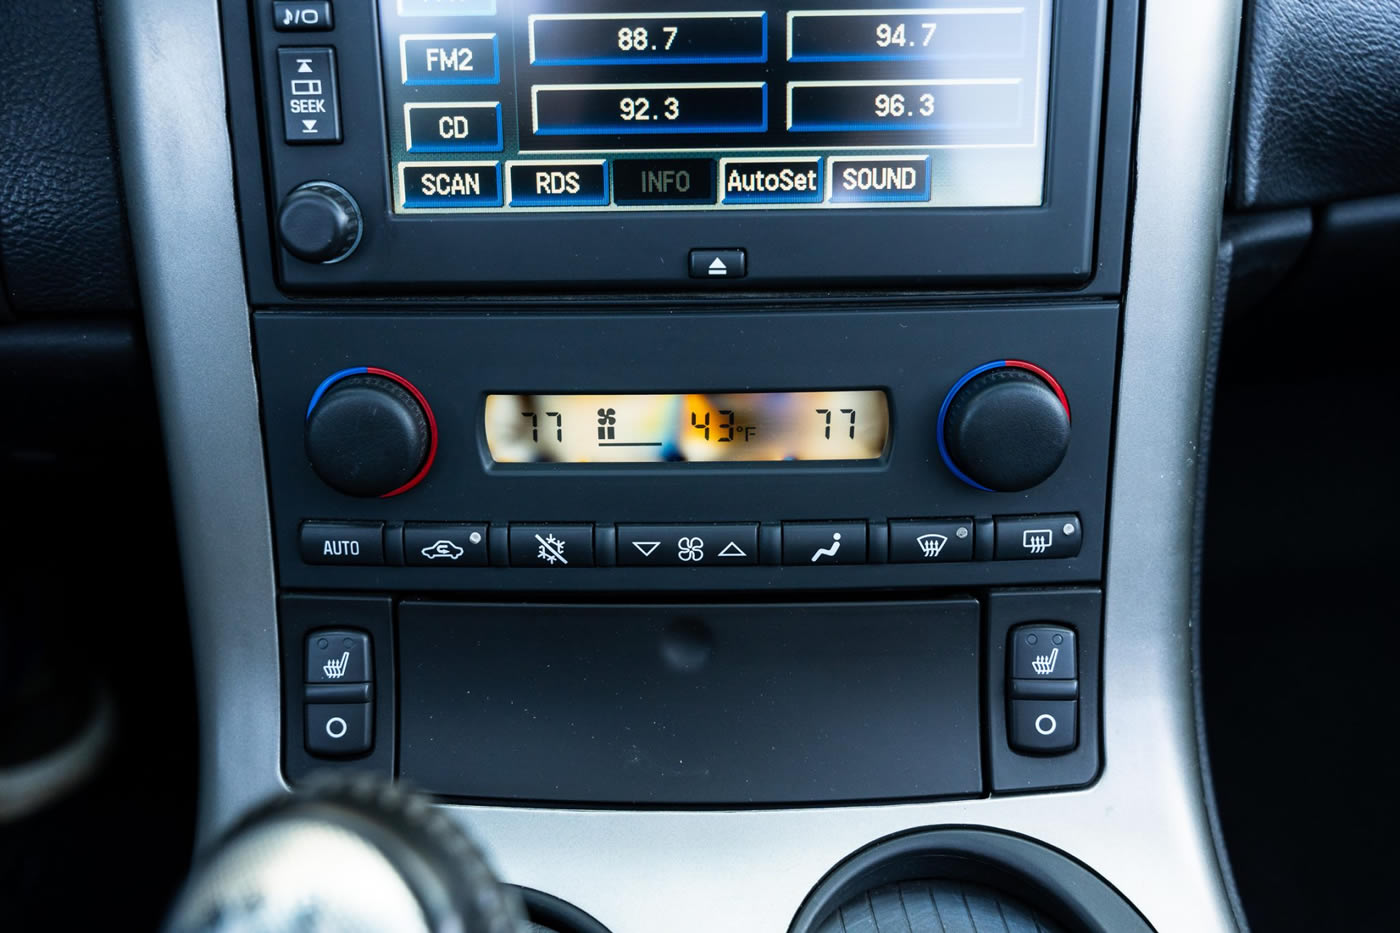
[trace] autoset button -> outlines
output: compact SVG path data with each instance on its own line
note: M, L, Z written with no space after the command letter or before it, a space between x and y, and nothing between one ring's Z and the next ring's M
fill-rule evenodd
M330 48L284 48L278 50L279 76L283 101L284 141L294 144L320 144L337 143L342 140L338 99L334 50Z
M757 563L757 524L713 524L709 525L620 525L617 530L617 563L621 566L650 566L697 567L753 565Z
M822 183L822 159L818 157L807 158L771 159L722 159L720 165L721 203L728 205L736 204L820 202L823 198Z
M306 564L332 565L380 565L384 564L383 524L376 522L333 522L307 521L301 525L299 542L301 557Z
M401 194L403 208L437 208L498 207L502 205L501 169L499 162L477 162L473 163L401 163Z
M499 102L424 104L411 103L405 105L406 150L414 153L493 152L502 150L501 107Z
M828 161L830 201L834 203L917 202L928 201L930 192L929 157L879 157L849 158L831 157Z
M510 206L518 207L607 206L609 202L608 165L604 159L563 163L547 162L513 162L508 164L508 175L510 186Z
M416 86L499 84L498 36L494 33L459 33L435 35L405 35L400 37L401 78L403 85Z
M896 563L943 563L973 560L974 551L974 527L971 519L942 519L938 520L892 520L889 524L890 561Z
M713 204L715 200L715 163L713 159L699 158L682 159L621 159L613 161L613 200L620 205Z
M404 556L406 565L436 567L487 566L488 560L488 534L486 524L472 524L408 523L404 529Z
M1073 514L1059 514L1022 517L996 517L995 522L995 558L999 560L1032 559L1059 559L1075 557L1081 550L1082 532L1078 516Z
M562 568L591 567L594 563L592 525L511 525L509 529L510 563L511 567Z
M837 522L833 523L784 523L782 527L783 547L783 563L787 565L810 566L837 564L864 564L867 559L867 528L865 522Z

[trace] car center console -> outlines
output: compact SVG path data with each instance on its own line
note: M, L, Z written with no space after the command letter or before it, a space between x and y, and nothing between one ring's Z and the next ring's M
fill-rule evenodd
M851 5L829 0L766 9L664 0L225 0L222 6L115 3L113 45L132 57L118 109L128 150L154 159L127 167L135 220L151 235L142 270L183 525L206 729L205 831L225 825L253 788L294 785L321 770L370 771L409 782L473 823L511 881L573 903L615 933L653 929L816 930L863 883L915 870L847 856L918 829L934 841L899 858L981 859L1008 890L1071 929L1100 929L1111 915L1162 930L1224 927L1221 892L1199 795L1179 645L1190 503L1161 481L1195 422L1204 288L1171 298L1170 265L1208 281L1208 244L1186 242L1142 146L1171 126L1152 19L1130 1ZM1197 906L1161 896L1146 853L1115 847L1103 807L1135 792L1134 833L1164 833ZM165 92L204 105L184 123L160 107L156 64L128 46L151 29L179 45L205 83ZM218 216L201 221L178 199L152 123L193 147L179 171ZM1225 4L1200 3L1198 22L1221 32L1210 75L1227 65ZM1083 864L1104 897L1076 902L1088 882L1055 881L1058 852ZM619 888L606 865L657 875L646 893ZM1211 109L1194 137L1213 159L1224 138ZM981 827L943 852L945 826ZM1023 859L1001 835L1034 843Z

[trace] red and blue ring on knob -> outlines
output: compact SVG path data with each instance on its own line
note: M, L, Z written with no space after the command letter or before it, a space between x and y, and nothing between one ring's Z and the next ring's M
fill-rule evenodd
M433 465L438 447L438 427L432 408L423 393L410 381L397 373L382 368L369 366L359 366L344 369L332 374L320 383L312 395L306 411L306 419L309 424L313 413L325 394L341 381L355 376L374 376L390 381L409 394L421 409L428 430L427 447L421 466L407 481L389 491L377 494L379 498L387 498L399 495L411 489L424 479Z
M938 451L952 475L973 488L994 492L1018 492L1046 479L1060 463L1069 444L1070 403L1055 377L1035 364L1024 360L994 360L966 372L952 386L938 411ZM949 412L955 410L955 417L969 417L969 399L962 399L955 408L955 400L965 388L977 395L994 395L999 387L1005 389L1007 380L981 380L969 388L969 383L999 370L1020 370L1034 376L1019 381L1036 383L1037 387L1029 387L1033 408L1014 411L1014 417L1001 417L1005 421L1023 426L1023 437L997 434L993 446L983 430L980 468L960 463L949 447ZM982 483L972 472L987 472L988 465L1010 464L1024 476L1017 482L988 485L992 480L984 474ZM1065 415L1062 423L1056 409L1056 398Z

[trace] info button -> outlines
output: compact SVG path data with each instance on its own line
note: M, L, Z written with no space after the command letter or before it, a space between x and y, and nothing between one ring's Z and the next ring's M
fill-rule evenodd
M620 159L613 162L614 201L620 205L714 204L715 199L715 160L703 158L682 159Z
M546 207L605 206L609 204L608 172L606 160L561 163L549 162L514 162L509 164L510 204L514 207Z
M898 157L829 158L829 200L834 203L905 202L926 202L930 195L929 162L928 156Z

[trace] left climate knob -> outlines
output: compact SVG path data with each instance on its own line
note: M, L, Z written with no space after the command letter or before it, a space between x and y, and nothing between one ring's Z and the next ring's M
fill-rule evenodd
M306 453L316 474L331 487L349 495L364 497L388 497L408 491L427 475L437 451L437 430L432 411L422 393L402 376L375 367L359 367L338 372L324 381L315 392L308 407L305 426Z
M325 181L311 181L298 186L282 201L277 220L278 237L284 248L295 257L309 263L329 264L341 261L350 255L359 244L363 230L361 213L353 197L341 186Z

